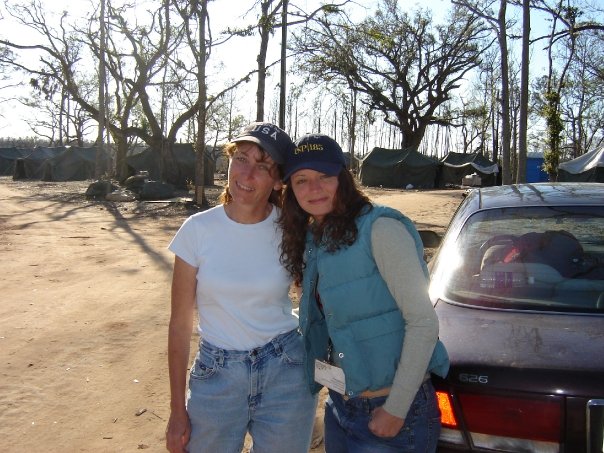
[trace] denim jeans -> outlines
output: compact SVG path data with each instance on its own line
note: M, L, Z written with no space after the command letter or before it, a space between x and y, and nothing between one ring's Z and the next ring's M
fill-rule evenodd
M246 431L253 437L253 453L308 453L316 407L316 399L310 392L303 366L303 345L299 333L295 330L278 336L262 347L249 351L224 350L202 341L190 374L187 407L192 427L191 437L187 448L190 453L240 453L243 446Z
M325 453L391 453L414 452L431 453L435 452L440 431L440 414L433 385L429 379L422 384L417 393L405 419L405 424L401 430L395 437L385 438L376 436L367 428L372 410L383 405L387 397L365 398L354 398L347 401L338 393L331 390L325 408Z

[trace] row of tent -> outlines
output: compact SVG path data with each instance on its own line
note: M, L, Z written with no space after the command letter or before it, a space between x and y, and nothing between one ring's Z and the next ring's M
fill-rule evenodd
M442 160L433 159L414 150L375 148L359 162L359 177L362 185L401 188L412 187L426 189L446 187L450 185L461 185L464 176L475 174L481 178L481 185L486 186L499 184L499 167L480 153L448 153ZM36 147L31 149L19 148L0 148L0 176L12 175L14 179L40 179L46 181L61 181L94 179L97 147ZM558 181L604 182L604 146L559 165ZM194 180L196 156L192 144L173 144L174 167L168 176L171 183L183 186ZM151 180L160 180L162 172L162 160L158 151L151 148L147 148L126 157L131 175L145 170ZM527 164L527 182L547 181L548 177L542 170L543 156L528 155ZM206 154L204 184L212 184L216 163ZM100 164L106 169L110 168L112 157L103 151L100 156Z
M59 146L61 147L9 148L0 148L0 176L13 176L13 179L36 179L46 181L66 181L94 179L97 154L97 147ZM168 173L169 182L178 186L185 186L189 182L194 181L196 156L192 144L173 144L174 165ZM162 172L162 161L159 151L150 148L146 148L127 156L127 163L130 175L145 171L151 180L160 180ZM213 160L206 156L205 165L205 184L213 184L214 166ZM109 152L102 150L100 156L101 169L105 171L111 168L113 159Z
M391 188L409 188L424 189L443 188L452 185L460 186L465 176L476 174L481 178L481 185L486 186L498 184L499 166L479 153L460 153L450 152L443 158L439 160L424 155L413 149L388 149L376 147L359 162L359 176L361 183L366 186L379 186Z
M394 188L415 188L428 189L462 185L463 178L470 175L479 175L482 187L501 184L499 166L479 153L462 153L450 152L440 160L429 157L411 149L385 149L376 147L359 162L359 177L362 184L368 186L378 186ZM604 182L604 145L573 160L559 164L557 181ZM526 182L531 183L549 181L549 176L543 169L543 154L530 153L527 157Z
M64 181L93 179L95 175L95 168L97 156L97 147L83 147L61 146L59 147L7 148L0 148L0 176L12 175L14 179L38 179L46 181ZM108 169L111 163L111 158L109 154L101 149L100 158L101 169Z

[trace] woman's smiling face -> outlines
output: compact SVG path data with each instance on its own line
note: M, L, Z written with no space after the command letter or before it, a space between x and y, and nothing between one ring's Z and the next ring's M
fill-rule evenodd
M332 212L339 183L338 176L329 176L323 173L309 169L301 169L292 175L289 183L293 191L297 201L301 208L313 217L316 222L321 223L326 215Z
M272 190L279 190L282 186L276 165L267 153L263 153L259 147L255 144L250 142L239 142L237 151L231 156L229 164L228 178L229 190L235 203L256 204L262 206L267 203Z

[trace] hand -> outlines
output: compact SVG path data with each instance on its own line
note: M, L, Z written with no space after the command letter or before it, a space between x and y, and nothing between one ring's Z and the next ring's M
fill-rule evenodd
M166 449L172 453L187 453L186 446L188 444L191 432L191 427L189 418L187 412L186 411L175 413L177 412L171 412L167 427L166 428Z
M404 419L393 415L388 412L382 407L378 407L372 411L371 418L368 425L369 430L375 435L379 437L393 437L397 435L404 425Z

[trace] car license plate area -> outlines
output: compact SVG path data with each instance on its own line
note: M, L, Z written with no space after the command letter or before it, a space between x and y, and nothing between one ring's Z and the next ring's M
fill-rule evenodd
M602 453L604 450L604 399L593 399L588 401L587 406L587 427L588 453Z

